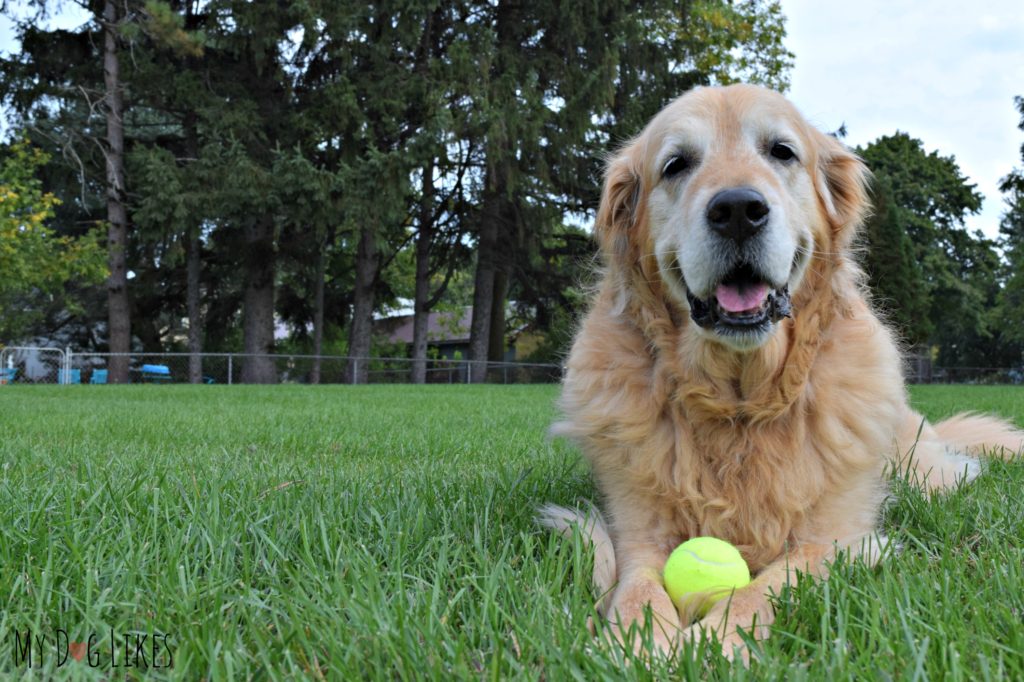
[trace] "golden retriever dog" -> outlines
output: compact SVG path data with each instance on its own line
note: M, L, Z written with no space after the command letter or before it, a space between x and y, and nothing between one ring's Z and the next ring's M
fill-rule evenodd
M887 547L875 528L887 493L886 473L891 464L915 473L927 491L936 491L979 474L978 453L1018 452L1024 433L996 418L961 415L931 426L908 405L897 341L869 305L852 247L868 207L866 166L840 142L812 127L782 95L750 85L692 90L667 106L608 163L595 229L605 263L599 288L571 349L560 406L566 418L553 429L578 441L592 468L605 513L545 507L541 520L564 533L579 525L595 548L595 581L610 632L622 640L650 613L655 647L669 653L686 638L715 636L726 654L748 656L740 630L755 639L766 637L773 618L769 597L800 572L822 577L839 550L875 563ZM668 554L682 541L699 535L716 536L737 546L756 577L694 624L671 603L660 577Z

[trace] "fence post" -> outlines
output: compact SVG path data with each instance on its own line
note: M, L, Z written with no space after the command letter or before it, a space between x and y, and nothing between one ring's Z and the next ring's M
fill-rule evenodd
M67 346L64 353L64 363L65 367L64 376L67 385L71 385L72 353L71 347Z
M228 385L231 385L233 380L232 375L233 366L232 365L233 358L233 354L229 353L227 356L228 362Z
M352 385L358 384L359 363L359 359L353 356L352 369L352 374L351 381Z

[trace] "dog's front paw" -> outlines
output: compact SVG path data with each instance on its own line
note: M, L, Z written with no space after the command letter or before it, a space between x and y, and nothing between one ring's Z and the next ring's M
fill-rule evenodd
M645 631L640 622L634 622L629 628L613 622L606 623L604 627L599 629L599 636L606 644L624 651L631 651L635 658L642 661L648 662L653 658L668 658L674 655L679 645L681 633L677 628L671 626L671 632L656 621L650 624L651 630Z
M708 651L719 653L730 661L741 663L745 666L749 666L751 653L748 640L741 635L738 629L720 631L702 620L688 627L684 635L685 639L693 643L694 648L703 643Z
M741 591L734 594L733 598L720 601L700 620L690 626L686 631L685 637L694 643L705 642L709 648L716 647L727 659L749 665L752 645L756 641L765 639L769 635L772 612L766 599L760 593Z

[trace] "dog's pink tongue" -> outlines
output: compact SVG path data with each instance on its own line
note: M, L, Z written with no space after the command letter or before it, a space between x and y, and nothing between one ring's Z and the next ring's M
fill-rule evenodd
M741 287L734 284L721 284L716 288L715 295L720 306L725 310L732 313L739 313L760 308L768 294L769 288L765 282Z

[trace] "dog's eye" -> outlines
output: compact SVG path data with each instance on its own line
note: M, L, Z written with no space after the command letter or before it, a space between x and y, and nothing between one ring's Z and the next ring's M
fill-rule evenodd
M670 158L663 167L663 177L670 179L688 170L691 166L691 161L688 156L681 154Z
M774 142L769 151L770 155L775 158L782 161L788 161L796 159L796 154L794 149L790 146L781 142Z

